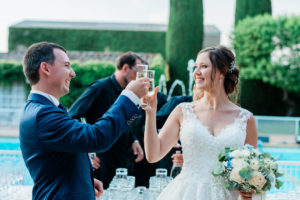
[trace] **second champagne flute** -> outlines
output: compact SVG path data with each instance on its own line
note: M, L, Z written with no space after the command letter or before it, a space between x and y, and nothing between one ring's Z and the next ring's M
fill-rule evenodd
M145 73L146 77L148 78L150 82L150 86L148 92L148 94L146 95L150 96L154 94L155 84L154 80L155 72L154 70L146 70ZM147 106L143 109L148 110L146 109L151 109L151 107L147 102Z

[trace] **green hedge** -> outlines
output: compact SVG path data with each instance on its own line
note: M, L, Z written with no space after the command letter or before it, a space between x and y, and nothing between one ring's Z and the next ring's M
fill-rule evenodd
M74 60L71 65L75 72L77 76L71 81L70 88L70 93L59 100L67 107L70 107L71 105L81 94L88 86L91 83L99 79L109 76L113 74L115 70L115 66L113 62L91 61L85 62L87 63L80 64ZM21 81L25 83L26 81L25 77L24 77L21 63L8 61L0 61L0 83L3 84L8 85L16 81ZM165 62L160 54L152 59L150 64L150 68L155 70L155 80L157 86L158 81L161 74L164 74L165 70ZM28 94L30 90L29 85L26 84Z
M14 62L10 61L0 60L0 83L6 85L10 85L12 82L17 81L21 81L25 83L26 80L23 74L22 65L22 64L18 62Z
M155 53L159 52L164 55L165 49L165 32L137 31L122 31L100 30L90 30L68 29L35 28L27 28L9 27L9 35L8 46L9 50L16 50L18 45L23 45L27 47L34 43L44 41L57 43L63 46L68 50L74 50L105 51L116 51L125 52L127 51Z

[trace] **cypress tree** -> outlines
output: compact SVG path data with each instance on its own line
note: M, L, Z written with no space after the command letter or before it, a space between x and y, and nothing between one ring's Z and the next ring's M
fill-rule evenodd
M170 11L168 29L166 36L166 56L168 63L170 67L170 75L171 83L176 79L183 80L187 87L188 77L187 65L189 59L195 59L196 55L200 51L202 47L203 37L203 5L202 0L170 0Z
M272 14L272 9L271 0L236 0L235 22L235 26L241 20L247 17L248 16L252 17L261 14Z

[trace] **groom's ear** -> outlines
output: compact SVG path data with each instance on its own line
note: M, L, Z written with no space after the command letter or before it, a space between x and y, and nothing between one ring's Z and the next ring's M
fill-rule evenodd
M122 68L123 73L124 72L128 72L130 69L129 65L128 64L124 64Z

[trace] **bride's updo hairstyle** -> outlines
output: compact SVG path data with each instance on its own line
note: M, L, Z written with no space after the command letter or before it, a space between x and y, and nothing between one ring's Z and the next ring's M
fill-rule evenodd
M212 64L212 69L213 71L212 76L212 80L214 80L216 72L216 68L217 69L223 74L225 78L224 82L224 86L226 94L228 95L235 91L237 94L237 86L239 79L239 70L236 65L235 62L235 57L231 50L223 46L219 46L215 47L209 47L202 50L198 53L198 55L202 53L207 52L209 53L209 57Z

